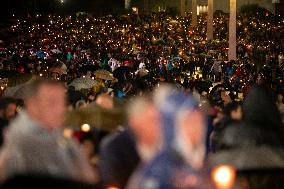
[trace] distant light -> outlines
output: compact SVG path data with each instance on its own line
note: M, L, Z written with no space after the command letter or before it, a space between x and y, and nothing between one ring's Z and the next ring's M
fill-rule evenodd
M81 130L85 132L89 132L91 128L89 124L84 124L81 126Z
M64 2L64 0L60 0L61 4L65 3Z
M66 127L63 131L63 136L67 138L71 138L73 134L73 131L71 129L67 128Z
M132 7L132 11L136 14L138 14L138 8L136 7Z

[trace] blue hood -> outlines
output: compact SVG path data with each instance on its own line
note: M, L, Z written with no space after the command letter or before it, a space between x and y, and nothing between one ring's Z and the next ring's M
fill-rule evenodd
M163 144L164 144L163 148L167 148L172 145L174 140L175 134L175 124L177 113L182 110L190 110L195 108L199 106L197 102L192 96L188 96L183 93L175 91L171 91L166 95L162 101L158 106L158 108L161 114L161 125L164 138Z

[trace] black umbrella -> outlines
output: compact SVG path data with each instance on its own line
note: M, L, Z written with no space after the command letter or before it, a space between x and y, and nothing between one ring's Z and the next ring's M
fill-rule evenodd
M229 91L233 91L233 89L230 85L226 84L218 84L212 88L210 92L210 94L213 94L221 90Z
M125 73L129 72L129 67L125 66L122 66L118 68L113 71L113 76L118 79L122 78L123 77Z
M82 66L80 69L79 67L79 72L83 73L87 73L89 71L93 72L97 70L101 69L100 66L96 65L86 65Z
M16 77L20 75L17 71L13 70L0 70L0 77L3 78L12 78Z

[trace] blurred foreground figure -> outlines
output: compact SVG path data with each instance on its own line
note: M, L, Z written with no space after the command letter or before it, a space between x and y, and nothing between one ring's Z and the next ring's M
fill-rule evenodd
M6 130L8 126L10 121L16 116L16 112L17 106L16 101L10 98L1 98L0 101L0 146L2 146L4 139L4 135Z
M134 135L139 156L140 156L142 163L146 163L150 161L156 154L161 148L161 138L160 115L158 110L153 101L150 97L139 97L134 100L128 108L129 114L128 112L129 117L128 117L130 129L131 129Z
M203 186L207 177L204 173L203 169L203 165L205 153L205 128L204 115L198 108L198 103L191 97L175 91L171 91L174 89L165 89L157 92L162 94L156 99L159 99L158 105L161 115L161 126L163 137L162 151L154 157L154 159L139 168L133 176L129 184L128 189L132 189L136 188L143 189L174 189L207 188Z
M0 159L1 177L2 181L18 175L38 175L51 177L68 179L93 183L93 174L91 169L87 162L86 158L82 156L78 146L71 139L63 138L61 127L63 126L65 109L65 89L61 84L54 81L35 81L26 87L25 98L26 110L21 112L17 118L11 123L5 139L4 145L0 155Z
M237 173L236 182L235 180L234 188L247 189L264 189L268 188L273 189L277 189L284 188L284 130L281 123L281 118L275 102L275 98L271 91L262 86L255 86L249 92L243 104L243 119L241 123L234 124L226 128L223 136L219 139L220 144L224 147L212 156L212 164L216 166L223 165L233 166Z
M139 97L134 99L133 99L128 108L128 120L129 128L119 133L114 134L104 140L101 150L101 157L100 168L101 168L104 186L114 186L120 188L124 188L130 176L137 167L139 159L143 163L149 162L156 154L160 148L160 129L159 122L160 124L159 113L152 100L150 97Z

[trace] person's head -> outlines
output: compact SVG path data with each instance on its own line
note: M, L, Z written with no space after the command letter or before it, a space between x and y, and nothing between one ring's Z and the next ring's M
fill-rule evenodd
M87 104L85 100L80 100L76 102L76 104L75 108L78 109L82 109L87 107Z
M47 80L37 80L27 85L25 93L25 99L24 97L27 112L34 120L45 126L49 128L58 128L62 126L64 121L64 116L66 105L66 101L65 87L60 83L55 81Z
M15 100L11 98L4 98L0 99L0 117L5 119L10 120L16 116L16 114L17 104Z
M231 98L230 97L226 91L221 91L221 94L220 95L223 102L225 106L231 102L232 102Z
M283 104L283 96L280 92L278 95L277 93L277 103L279 104Z
M160 116L158 111L151 98L143 96L135 98L129 105L128 108L128 119L129 125L134 134L137 146L139 152L141 152L140 156L152 156L155 152L160 146L161 137L160 122ZM149 157L144 158L148 159Z
M113 109L114 105L113 102L113 98L109 95L104 93L104 94L99 95L96 100L96 104L103 108L108 109Z
M241 106L240 104L236 102L234 102L227 104L223 109L223 111L224 115L225 115L233 119L234 120L240 120L242 117L242 111Z

